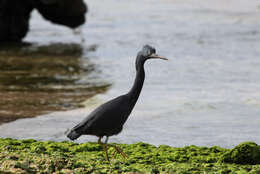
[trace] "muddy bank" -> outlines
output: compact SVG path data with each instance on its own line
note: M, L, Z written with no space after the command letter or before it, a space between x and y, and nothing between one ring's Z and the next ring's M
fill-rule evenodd
M20 44L2 45L0 51L0 124L6 122L12 121L20 118L31 117L55 111L67 110L82 107L81 103L90 97L107 90L109 84L102 80L95 75L96 67L88 58L83 56L83 48L78 44L63 44L57 43L42 46L31 44ZM96 46L91 46L87 51L95 51Z
M241 143L232 149L225 149L217 146L211 147L203 147L191 145L180 148L172 147L164 145L156 146L140 142L135 144L118 144L128 156L127 160L116 154L109 164L105 159L102 147L96 143L89 143L79 144L71 142L50 142L52 141L43 142L32 140L0 139L0 160L1 166L0 171L10 173L134 173L220 173L245 173L256 174L260 172L260 146L252 142ZM113 152L113 148L109 148L110 157Z

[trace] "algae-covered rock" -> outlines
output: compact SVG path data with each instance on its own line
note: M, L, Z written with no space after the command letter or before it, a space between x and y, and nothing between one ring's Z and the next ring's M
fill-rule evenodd
M126 160L120 155L116 154L112 157L114 149L110 147L108 151L111 158L110 162L107 161L104 155L103 147L95 142L89 142L80 144L66 141L62 142L44 141L28 140L4 139L0 138L0 173L16 174L17 173L83 173L98 173L102 174L111 173L120 174L128 173L153 174L157 173L164 174L172 173L181 174L198 174L202 173L213 174L227 174L231 173L248 174L260 174L260 165L250 165L249 162L259 159L255 152L259 150L257 144L253 143L243 143L232 149L225 149L217 146L211 147L202 147L193 145L182 147L173 147L162 145L158 147L145 143L140 142L135 144L116 144L129 156ZM234 159L252 159L242 164L234 164ZM236 157L237 153L245 155L241 157Z
M260 146L253 142L245 142L238 145L234 148L224 154L221 159L222 162L232 163L241 164L252 164L252 165L256 164L260 164Z

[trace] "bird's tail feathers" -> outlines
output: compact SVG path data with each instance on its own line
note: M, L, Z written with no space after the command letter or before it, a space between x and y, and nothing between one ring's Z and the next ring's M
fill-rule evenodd
M73 129L67 134L67 137L72 140L74 140L81 136L81 134L77 132Z

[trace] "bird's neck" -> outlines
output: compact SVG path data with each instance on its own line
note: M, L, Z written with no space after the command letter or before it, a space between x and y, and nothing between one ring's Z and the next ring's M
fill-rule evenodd
M136 68L136 77L133 85L131 89L128 93L128 94L130 98L132 107L134 107L134 106L137 101L143 86L144 81L145 77L144 65L142 63L142 65Z

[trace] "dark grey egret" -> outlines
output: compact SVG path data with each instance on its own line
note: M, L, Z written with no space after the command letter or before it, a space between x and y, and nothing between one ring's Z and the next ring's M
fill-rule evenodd
M141 51L137 53L136 62L136 77L133 85L129 92L125 94L111 100L105 103L98 107L92 112L81 122L77 125L71 129L67 136L69 139L74 140L83 135L93 135L99 137L98 142L100 144L104 147L106 158L109 162L109 158L107 152L107 146L114 147L116 152L121 154L125 159L127 156L118 146L107 144L108 140L110 136L119 134L122 130L124 124L129 116L135 105L141 92L145 77L144 64L146 60L151 59L158 59L169 60L165 58L157 55L155 48L148 45L145 45ZM106 138L104 143L100 140L105 136Z

